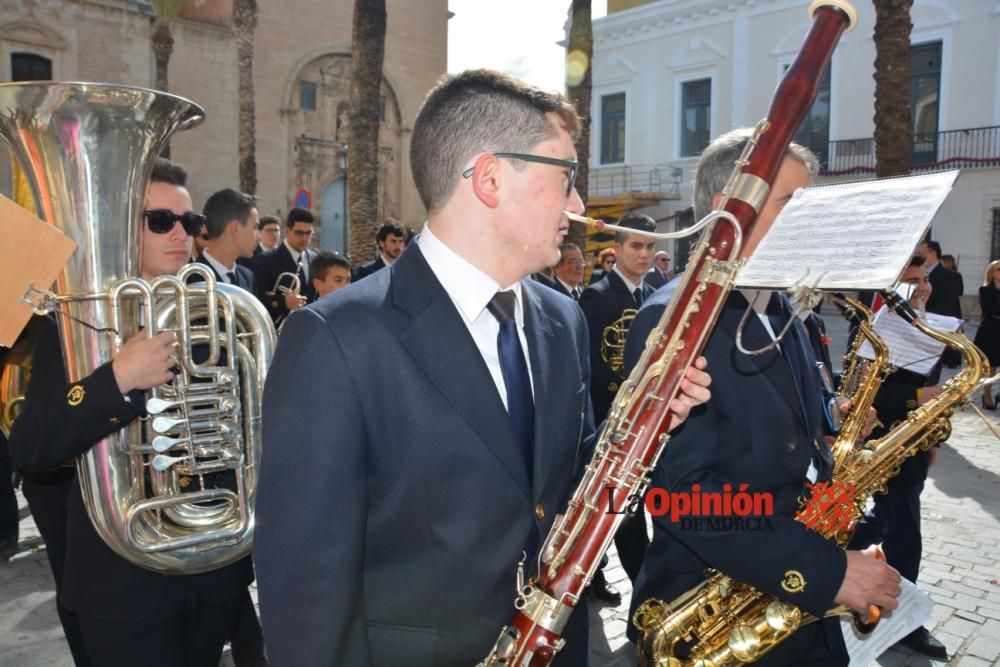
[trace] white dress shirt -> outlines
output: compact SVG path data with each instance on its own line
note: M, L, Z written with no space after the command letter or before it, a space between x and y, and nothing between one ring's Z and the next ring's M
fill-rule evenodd
M531 374L531 361L524 332L523 295L521 282L503 288L494 280L452 250L433 234L430 225L425 225L417 240L418 247L433 272L455 305L463 320L492 377L503 404L507 408L507 394L500 364L497 342L499 331L499 322L486 308L497 291L510 290L516 295L515 312L518 334L528 369L533 391L533 378Z
M236 274L236 264L234 263L232 267L226 268L220 261L214 258L206 249L202 251L202 256L221 278L222 281L231 284L236 284L229 280L229 273Z
M640 288L640 285L636 284L631 281L620 271L616 265L612 269L619 277L625 284L631 294L634 296L635 290Z
M560 282L566 291L574 298L579 298L578 286L573 286L567 283L560 278L555 278Z
M306 256L302 258L301 263L302 269L307 283L310 279L309 262L309 256L308 249L302 253L299 252L290 245L286 239L282 241L292 258L296 264L300 264L300 255L304 254Z

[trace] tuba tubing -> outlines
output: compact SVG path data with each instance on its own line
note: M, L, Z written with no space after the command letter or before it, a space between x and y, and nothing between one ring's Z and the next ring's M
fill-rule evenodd
M149 390L151 419L136 421L101 441L77 460L78 477L87 512L98 534L113 551L134 564L161 573L190 574L214 570L247 555L252 547L253 505L260 454L260 396L275 342L274 330L265 310L250 294L227 285L217 285L208 268L189 264L176 276L161 276L149 282L139 279L143 201L153 164L172 134L202 122L205 112L192 102L173 95L137 87L91 83L28 82L0 85L0 133L25 171L41 217L79 245L57 280L55 296L48 297L46 308L59 311L60 340L69 382L76 382L113 359L124 339L143 328L147 336L168 329L177 335L178 374L173 382ZM185 491L187 483L217 474L231 476L233 487ZM203 285L187 285L187 277L201 276ZM208 351L206 359L195 358L194 347Z

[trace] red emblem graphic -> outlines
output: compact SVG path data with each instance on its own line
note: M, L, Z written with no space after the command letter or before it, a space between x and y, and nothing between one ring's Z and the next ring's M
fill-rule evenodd
M840 533L849 529L855 517L854 486L840 482L823 482L806 484L811 493L795 517L813 531L826 535Z

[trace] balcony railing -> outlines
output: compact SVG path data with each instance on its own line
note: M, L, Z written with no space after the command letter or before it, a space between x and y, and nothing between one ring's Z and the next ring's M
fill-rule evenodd
M911 150L911 172L940 169L959 168L963 169L1000 167L1000 126L994 126L914 135ZM820 174L830 176L874 173L876 164L874 138L833 141L829 145L829 152L823 162Z
M664 199L674 199L679 197L679 187L683 180L684 175L682 167L664 164L642 165L605 165L589 168L589 196L609 196L639 192L661 193Z

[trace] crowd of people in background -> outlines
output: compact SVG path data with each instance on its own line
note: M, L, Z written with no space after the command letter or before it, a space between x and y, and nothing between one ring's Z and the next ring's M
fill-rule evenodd
M377 228L369 261L314 249L317 216L307 208L292 208L284 218L260 214L254 196L228 188L216 192L194 213L184 168L159 159L146 197L140 261L143 280L176 273L190 260L211 268L216 280L254 293L282 332L263 395L263 440L255 554L201 575L161 575L129 563L106 546L89 520L71 460L143 416L143 391L171 380L176 366L170 334L130 339L108 363L68 385L54 317L35 317L36 361L24 409L10 433L10 451L44 540L58 589L57 610L77 665L215 665L226 641L238 667L266 665L262 631L247 588L257 572L270 659L277 664L473 664L510 612L515 568L522 553L535 554L567 500L619 389L678 282L669 253L649 239L657 222L637 212L625 214L612 244L600 251L587 286L584 250L566 240L566 211L585 212L574 185L576 112L564 100L497 73L474 71L444 80L425 102L413 129L411 168L429 218L421 235L389 219ZM632 609L647 596L670 600L700 580L709 564L820 617L835 602L863 612L872 604L895 608L900 576L916 580L920 559L919 496L934 453L914 459L914 471L877 500L866 542L846 551L791 520L806 481L830 480L833 462L826 438L834 433L816 373L814 318L798 323L780 293L733 291L703 352L717 381L709 403L708 376L692 367L672 408L671 426L685 424L655 471L654 483L668 489L698 482L708 489L746 480L778 497L775 535L708 531L685 534L662 518L649 538L642 513L623 523L614 543L635 591ZM936 241L926 241L904 276L925 310L961 318L962 280ZM790 146L742 256L750 254L793 191L810 183L819 166L811 151ZM750 135L739 129L714 140L701 159L696 185L698 217L717 205L731 167ZM801 655L829 665L847 663L835 620L808 625L765 664L792 664ZM975 339L995 368L1000 362L1000 260L989 264L979 294L984 320ZM883 394L887 415L901 414L934 397L939 379L896 375ZM587 612L585 600L566 629L562 665L587 665ZM10 488L0 490L0 557L17 545L17 508ZM732 353L741 316L749 307L757 312L746 331L748 345L762 349L787 329L790 337L755 360ZM922 627L904 641L925 654L942 657L945 648ZM598 570L589 587L593 599L618 604L622 597ZM888 564L856 550L878 541L887 545ZM997 404L987 388L982 405L993 410Z

